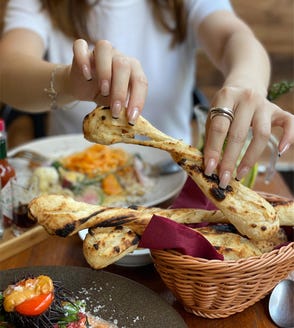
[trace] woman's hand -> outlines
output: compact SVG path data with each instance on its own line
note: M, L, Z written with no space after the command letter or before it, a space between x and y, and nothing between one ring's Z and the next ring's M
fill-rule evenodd
M79 39L74 42L73 49L74 56L72 64L70 68L70 88L73 96L80 100L94 101L99 105L110 105L113 117L118 117L122 107L127 107L127 117L130 124L134 124L136 120L141 113L144 105L148 86L147 80L139 61L133 58L125 56L112 47L109 41L101 40L96 43L93 51L89 51L88 45L85 40Z
M245 89L240 87L230 86L224 86L215 96L212 103L212 107L227 108L233 110L234 117L231 123L229 118L224 116L215 116L211 119L208 115L206 131L206 142L204 152L204 156L205 174L211 175L218 166L218 174L220 178L219 187L226 188L234 172L238 158L247 138L250 127L252 128L252 139L236 171L236 179L240 180L248 173L251 168L258 160L268 142L271 132L271 128L275 126L281 127L283 131L278 147L279 155L285 152L294 142L294 115L283 110L260 94L251 89ZM225 146L223 151L224 142Z

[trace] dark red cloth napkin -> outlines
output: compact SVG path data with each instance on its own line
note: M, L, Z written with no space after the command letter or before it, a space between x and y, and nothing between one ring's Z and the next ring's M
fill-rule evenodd
M219 254L206 238L196 231L190 228L164 217L153 215L143 234L138 247L153 249L173 249L178 251L183 254L207 259L213 259L224 260L223 255Z
M194 257L199 257L207 259L215 259L224 260L223 255L219 254L209 241L198 232L182 224L177 223L164 217L154 215L143 233L139 246L140 247L152 249L174 249L186 255L190 255ZM189 176L186 182L178 197L174 201L171 208L195 208L212 210L217 208L209 201L196 184Z
M215 210L216 208L214 204L210 202L206 196L205 196L201 190L193 180L191 177L188 177L181 191L174 201L173 202L171 206L171 208L194 208L210 210Z
M216 250L206 238L196 231L184 225L160 216L154 215L143 233L139 246L140 247L152 249L174 249L186 255L208 259L213 259L224 260L223 255L217 252ZM174 201L171 208L194 208L210 210L216 209L216 207L209 201L196 184L190 177L188 177L184 186L177 198ZM288 230L285 228L285 232L289 234L289 241L293 240L293 229ZM198 227L206 223L202 223L195 226ZM284 244L277 246L280 247L284 245Z

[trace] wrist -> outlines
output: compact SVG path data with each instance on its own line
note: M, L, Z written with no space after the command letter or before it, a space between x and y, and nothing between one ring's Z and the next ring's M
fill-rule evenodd
M50 100L50 108L53 110L63 107L63 105L67 104L76 100L70 92L69 81L69 71L70 67L65 65L55 65L51 72L50 76L49 85L44 90Z
M58 91L58 104L63 105L77 100L72 94L70 85L70 72L71 66L69 65L57 65L60 67L57 69L56 76L56 87Z

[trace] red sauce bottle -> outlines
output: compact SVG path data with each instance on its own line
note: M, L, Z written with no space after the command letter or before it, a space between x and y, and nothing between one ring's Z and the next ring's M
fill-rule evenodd
M11 164L7 161L7 142L5 124L4 120L0 118L0 166L1 188L1 198L3 217L4 228L9 227L12 223L12 198L11 185L10 181L15 175L15 171Z

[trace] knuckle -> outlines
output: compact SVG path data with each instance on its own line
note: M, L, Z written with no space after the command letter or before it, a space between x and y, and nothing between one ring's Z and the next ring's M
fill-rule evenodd
M141 63L138 59L134 58L130 58L130 60L133 70L138 71L143 71L143 69Z
M129 68L130 66L129 59L128 61L127 57L121 55L117 55L113 57L113 63L116 67L121 68Z
M224 98L226 99L228 95L232 92L232 88L228 86L223 86L217 93L217 94L220 99Z
M137 58L131 57L130 56L130 60L134 66L139 67L141 67L141 63L140 62Z
M241 96L243 101L247 103L254 103L256 107L262 108L265 104L265 100L264 97L263 97L253 89L249 88L245 88L247 89L244 89Z
M265 141L269 140L271 133L269 129L265 127L258 127L254 132L254 138L258 138L260 140Z
M228 141L236 144L244 144L247 137L247 134L240 133L236 132L230 132L228 135Z
M247 88L243 90L243 97L245 101L250 101L255 97L255 93L253 89Z
M216 122L216 120L215 118L213 123L213 120L210 126L210 130L214 133L224 135L226 135L228 131L228 126L229 125L218 122Z
M96 42L95 45L96 48L112 48L112 44L107 40L100 40Z
M139 85L141 85L145 87L148 87L148 81L145 75L137 75L133 78L133 82Z

